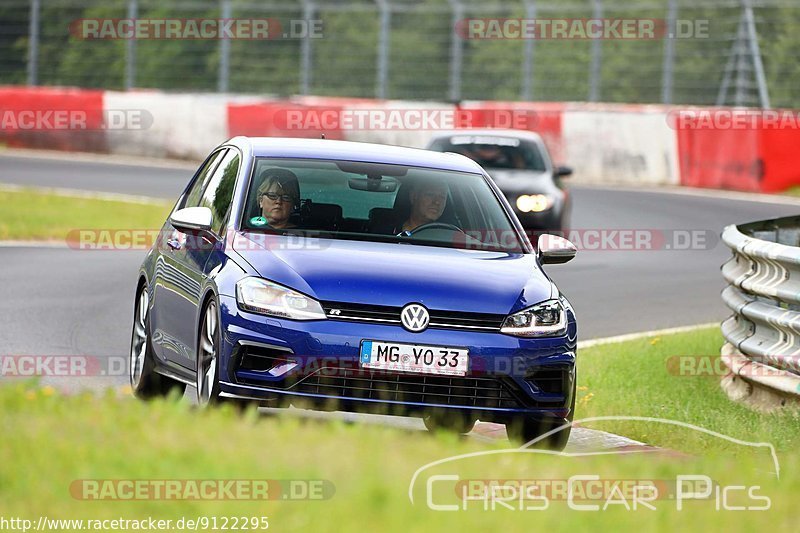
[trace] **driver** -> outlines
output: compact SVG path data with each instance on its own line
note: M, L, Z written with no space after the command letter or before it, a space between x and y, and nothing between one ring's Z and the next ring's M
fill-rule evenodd
M430 182L415 185L411 190L409 195L410 203L410 213L408 218L399 229L397 233L402 233L408 235L417 228L423 225L435 222L441 217L446 206L448 189L446 184L440 183Z
M475 145L468 156L476 161L483 166L489 168L499 168L524 169L524 162L517 151L512 152L511 156L496 145L482 144L484 145Z
M292 172L286 169L276 168L270 168L261 173L262 182L257 190L258 204L262 215L251 219L252 224L258 226L265 226L275 229L284 229L297 227L290 220L291 213L299 206L300 198L299 184L297 176Z

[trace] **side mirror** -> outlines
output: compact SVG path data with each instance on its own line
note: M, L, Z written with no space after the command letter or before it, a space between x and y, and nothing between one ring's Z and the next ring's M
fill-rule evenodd
M206 207L191 207L178 210L171 215L169 220L174 228L183 233L206 233L210 234L213 218L212 211Z
M577 252L575 245L568 240L564 238L550 234L544 234L539 236L537 243L537 247L540 260L542 264L562 264L570 261L576 256Z
M556 177L564 177L569 176L573 174L573 170L571 167L565 166L557 166L554 173Z

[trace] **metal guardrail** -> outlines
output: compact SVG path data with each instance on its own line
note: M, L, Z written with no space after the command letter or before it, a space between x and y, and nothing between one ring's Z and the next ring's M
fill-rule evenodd
M722 274L729 285L722 291L722 300L734 313L720 325L727 343L722 350L722 359L734 375L743 379L752 392L753 387L764 392L777 394L781 404L785 404L788 398L800 399L800 216L725 227L721 239L733 252L732 258L722 266Z

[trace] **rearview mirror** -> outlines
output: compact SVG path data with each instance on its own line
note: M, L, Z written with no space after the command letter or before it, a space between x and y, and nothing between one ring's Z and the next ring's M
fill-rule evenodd
M397 188L397 181L392 178L387 179L361 178L350 178L348 181L349 188L356 190L389 193L394 192Z
M173 227L183 233L210 233L213 219L212 212L208 207L190 207L175 211L170 217L170 222Z
M555 170L555 176L558 177L564 177L569 176L573 174L573 170L571 167L565 166L558 166Z
M540 260L542 264L563 264L573 259L577 255L577 250L574 244L565 238L550 234L544 234L539 236L537 243L537 247Z
M375 163L349 161L337 161L336 166L344 172L355 174L391 176L395 177L407 175L408 168L400 165Z

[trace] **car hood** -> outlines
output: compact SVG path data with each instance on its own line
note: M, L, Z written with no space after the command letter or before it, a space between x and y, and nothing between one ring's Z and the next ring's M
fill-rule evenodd
M486 170L498 187L505 192L515 192L531 194L542 193L558 194L559 190L553 182L551 173L546 171L496 169L490 168Z
M391 306L403 306L411 302L418 302L432 309L481 313L506 314L550 298L554 290L553 285L539 267L533 254L461 250L417 245L293 237L289 236L241 233L234 241L233 247L262 277L307 294L320 300Z

